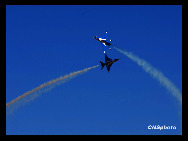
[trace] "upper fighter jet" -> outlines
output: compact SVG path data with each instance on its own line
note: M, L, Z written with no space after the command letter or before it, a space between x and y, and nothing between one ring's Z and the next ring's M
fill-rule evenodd
M106 67L109 73L110 69L110 68L114 62L118 61L120 59L113 59L115 60L110 59L105 53L105 63L104 63L100 61L102 68L101 67L101 71L106 64Z
M108 46L110 48L108 49L112 49L110 47L111 43L107 42L107 30L104 36L98 38L97 36L93 37L95 39L99 41L100 42L101 42L103 48L104 54L105 52L105 46ZM108 40L111 42L113 40Z

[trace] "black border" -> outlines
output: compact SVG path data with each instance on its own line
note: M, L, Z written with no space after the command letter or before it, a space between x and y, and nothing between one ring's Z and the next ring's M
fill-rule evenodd
M107 1L109 2L102 1L98 1L94 0L90 1L65 1L55 0L51 1L47 0L46 1L36 0L1 0L0 3L1 23L1 41L0 43L3 44L1 49L2 49L1 53L3 53L1 56L3 61L4 71L3 77L5 81L3 82L1 86L3 86L4 94L1 94L0 97L1 120L0 127L0 135L1 135L5 136L6 134L6 89L6 5L182 5L182 36L183 34L183 10L185 9L184 4L184 0L122 0L116 1L118 0L112 1ZM184 134L183 123L182 124L182 135ZM183 50L182 52L182 67L183 65ZM183 45L183 35L182 37L182 47ZM182 78L183 76L183 71L182 73ZM183 90L182 88L182 92L183 94ZM183 114L182 117L183 119Z
M6 5L182 5L184 4L184 0L117 0L109 1L111 0L102 1L96 0L84 1L77 1L73 0L71 1L65 0L67 1L54 0L48 1L50 0L43 0L45 1L39 0L5 0L0 3L2 3Z

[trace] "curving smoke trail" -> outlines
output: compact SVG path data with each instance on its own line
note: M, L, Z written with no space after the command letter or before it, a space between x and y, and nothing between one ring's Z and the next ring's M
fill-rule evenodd
M144 71L148 73L155 79L159 81L161 85L165 87L172 95L173 96L177 99L180 105L179 106L179 113L178 113L180 117L180 135L182 135L182 95L180 91L176 87L168 78L163 75L163 73L158 70L151 65L149 63L130 52L128 52L117 47L113 45L113 49L114 48L121 53L125 55L130 59L135 62L140 66L142 67Z
M136 56L130 52L128 52L119 48L115 46L113 46L116 50L125 55L133 61L135 62L144 69L145 72L149 73L152 77L160 82L160 84L166 88L179 102L182 106L182 95L181 93L176 87L168 78L163 75L163 73L158 70L151 65L149 63L142 59Z
M68 74L64 76L62 76L58 78L45 83L35 88L30 91L27 92L11 101L12 102L7 103L6 106L7 110L9 110L8 113L10 113L16 108L19 106L32 100L38 96L39 96L40 93L51 90L53 88L57 85L59 85L66 82L71 79L90 70L99 66L100 65L96 65L96 66L91 67L78 71Z

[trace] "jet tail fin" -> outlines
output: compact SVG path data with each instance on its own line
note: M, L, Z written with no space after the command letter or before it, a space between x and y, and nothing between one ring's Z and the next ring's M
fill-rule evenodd
M102 70L105 65L106 64L100 61L102 67L101 70Z

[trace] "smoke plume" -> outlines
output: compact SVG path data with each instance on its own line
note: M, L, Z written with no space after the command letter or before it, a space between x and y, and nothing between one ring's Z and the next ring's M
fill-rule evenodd
M130 59L135 62L140 66L142 67L145 72L149 73L152 77L160 82L160 84L166 88L179 102L182 106L182 95L181 93L176 87L168 78L163 75L163 73L158 70L151 65L149 63L130 52L128 52L119 48L115 46L113 46L116 50L125 55Z
M68 74L64 76L62 76L58 78L45 83L35 88L30 91L29 91L18 97L6 104L6 107L8 111L6 112L10 113L16 108L19 106L24 104L32 100L38 96L39 96L39 94L50 90L56 86L57 85L59 85L66 82L71 79L92 69L98 67L99 65L91 67L85 69Z

